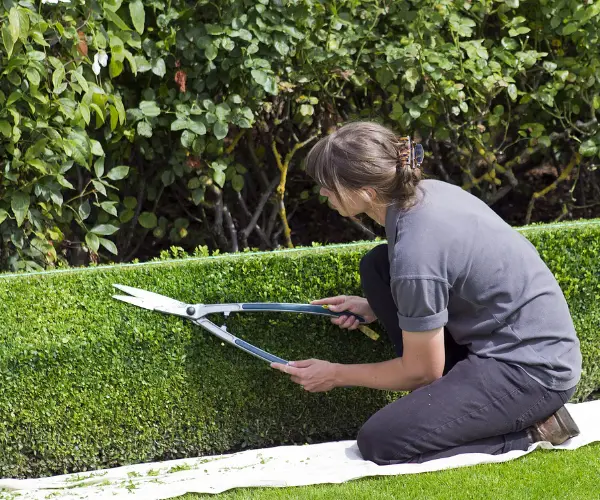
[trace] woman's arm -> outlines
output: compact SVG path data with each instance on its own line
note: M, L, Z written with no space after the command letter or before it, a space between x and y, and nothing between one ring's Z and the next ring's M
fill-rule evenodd
M403 332L403 356L392 360L377 363L365 364L335 364L336 378L336 386L359 386L377 389L400 391L410 391L429 384L442 376L445 361L444 338L443 327L434 330L422 332Z
M403 332L403 357L378 363L366 364L339 364L321 360L312 359L292 362L286 365L275 363L271 364L272 367L290 375L292 381L302 385L307 391L314 392L328 391L335 387L359 386L377 389L398 391L413 390L434 381L442 376L445 360L443 327L435 330L419 332Z

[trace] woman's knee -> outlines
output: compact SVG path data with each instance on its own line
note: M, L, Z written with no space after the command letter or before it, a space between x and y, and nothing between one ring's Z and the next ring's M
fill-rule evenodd
M396 435L392 437L389 433L386 426L385 427L376 415L363 424L357 436L357 445L362 456L366 460L371 461L379 465L388 465L392 463L401 463L410 459L410 457L405 457L402 452L401 445L402 440Z
M368 421L366 422L359 431L357 438L357 445L364 460L372 461L379 465L386 465L386 463L382 463L381 456L382 458L382 442L381 429L378 429Z

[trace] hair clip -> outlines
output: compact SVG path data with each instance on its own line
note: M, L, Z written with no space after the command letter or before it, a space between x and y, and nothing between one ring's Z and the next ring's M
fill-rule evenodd
M412 169L418 168L422 164L424 157L424 147L420 144L413 144L410 137L401 137L398 139L406 144L406 148L403 152L399 153L399 157L403 164L402 166L410 167Z

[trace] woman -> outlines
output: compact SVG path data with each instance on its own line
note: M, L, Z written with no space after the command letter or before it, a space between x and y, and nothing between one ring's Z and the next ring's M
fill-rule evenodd
M312 359L271 366L291 375L291 379L309 391L324 391L343 386L361 386L378 389L411 392L375 413L361 428L356 441L364 458L381 465L418 462L466 453L500 454L513 450L525 450L537 440L559 444L580 433L564 405L574 393L581 374L581 351L564 294L533 245L476 197L453 185L435 180L423 180L409 140L396 137L390 130L371 122L350 123L318 142L307 155L307 171L321 187L321 193L342 216L351 217L364 213L385 228L388 244L375 247L360 260L361 283L366 297L340 296L313 301L337 311L347 310L365 317L369 322L380 319L394 345L397 358L379 363L347 365ZM355 329L359 323L349 315L331 320L342 328Z

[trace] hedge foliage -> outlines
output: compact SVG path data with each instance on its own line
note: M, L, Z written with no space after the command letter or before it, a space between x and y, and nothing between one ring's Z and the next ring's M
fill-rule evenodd
M145 310L112 299L113 283L129 284L188 302L288 301L299 302L339 293L360 294L358 261L374 242L347 245L172 261L0 277L0 379L0 475L5 476L35 476L94 469L132 463L223 452L244 447L260 447L283 443L355 438L356 431L368 416L394 398L396 394L360 388L337 389L326 393L306 393L278 371L181 319ZM556 276L567 297L582 344L585 373L574 399L582 400L600 387L600 264L600 223L562 228L529 226L524 233L537 247ZM350 332L335 328L326 318L297 314L248 313L230 315L227 325L235 335L288 359L320 358L338 362L372 362L391 358L392 350L382 329L380 341L373 341L358 331Z
M424 141L432 174L457 183L494 205L513 190L522 190L533 201L523 218L535 217L534 202L564 183L574 188L563 198L565 218L581 213L600 192L596 168L600 141L597 113L600 107L599 2L575 0L483 0L462 2L451 0L219 0L149 0L66 0L56 1L5 0L0 3L0 268L16 271L110 259L123 261L154 256L174 243L191 249L201 244L227 251L255 247L266 249L295 244L291 218L318 197L300 169L300 159L311 142L350 119L375 119ZM535 194L524 185L533 173L548 176L548 189ZM314 224L310 210L305 216Z

